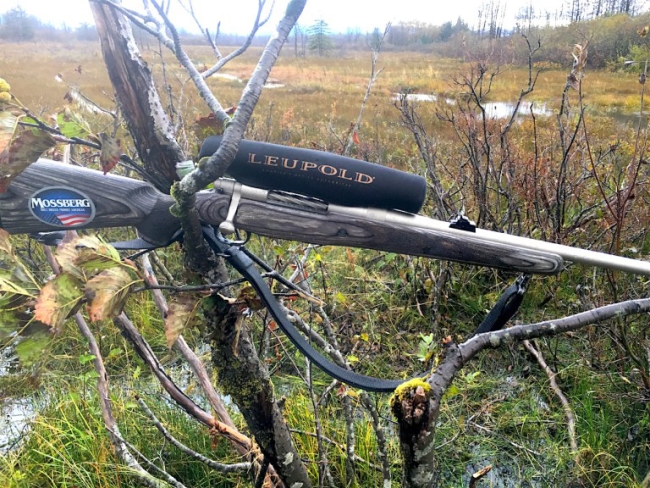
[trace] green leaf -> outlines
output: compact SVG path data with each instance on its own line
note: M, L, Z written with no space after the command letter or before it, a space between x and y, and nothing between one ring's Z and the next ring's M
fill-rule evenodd
M29 366L36 362L42 355L43 350L48 346L51 340L51 336L44 333L39 333L23 340L16 346L15 350L18 357L24 366Z
M65 109L57 114L57 124L62 134L69 138L87 138L92 132L88 123L79 113L75 112L68 107L65 108Z
M96 321L114 317L121 312L129 295L132 288L138 280L134 280L129 272L123 267L114 267L103 271L92 278L86 283L85 290L85 295L88 301L87 306L87 310L91 321Z
M80 356L79 357L79 361L82 365L95 360L96 358L96 356L92 354L84 354Z
M349 355L347 356L347 360L350 364L354 364L358 362L359 362L359 358L354 355Z
M56 331L61 329L67 317L76 311L83 297L82 284L76 277L66 273L62 273L44 285L36 301L34 318L48 325Z
M93 379L95 379L99 377L99 375L97 371L93 369L82 374L82 379L86 381Z
M118 357L123 354L123 350L120 348L113 348L115 349L111 349L107 357L107 358L111 358Z
M444 399L447 399L459 394L460 392L459 388L456 386L452 384L447 390L443 396Z

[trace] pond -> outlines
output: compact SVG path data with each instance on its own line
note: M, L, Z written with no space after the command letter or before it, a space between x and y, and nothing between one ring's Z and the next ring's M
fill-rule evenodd
M650 113L630 113L619 110L609 110L603 113L591 111L587 114L591 116L602 116L607 117L620 126L631 127L636 128L640 121L642 129L648 127L648 119ZM510 117L515 108L515 103L498 101L494 102L490 101L485 103L484 107L488 118L495 119L504 119ZM517 112L521 115L530 114L531 110L535 116L550 117L556 113L544 103L540 102L533 102L525 101L520 104ZM407 100L413 102L436 102L441 98L435 94L410 93L405 96ZM456 105L456 101L449 98L442 98L447 105ZM392 100L399 101L403 94L395 93Z
M515 104L510 102L486 102L484 106L488 118L499 119L510 117L515 108ZM414 102L434 102L438 101L440 97L435 94L419 94L406 94L406 100ZM554 112L544 103L532 102L532 113L537 116L551 116ZM531 103L526 101L521 104L518 109L518 114L528 114L531 110ZM443 98L444 102L450 105L456 105L456 101L449 98ZM404 94L395 93L393 97L393 101L399 101Z

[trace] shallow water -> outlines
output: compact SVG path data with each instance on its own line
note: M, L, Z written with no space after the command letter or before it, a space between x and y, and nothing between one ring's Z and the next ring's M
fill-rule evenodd
M488 118L499 119L510 117L515 108L515 103L507 102L487 102L484 106ZM550 116L553 112L543 103L533 102L531 107L531 102L522 102L517 111L518 114L528 114L532 111L535 116ZM414 102L436 102L440 98L435 94L406 94L406 100ZM449 105L455 105L457 101L447 98L442 99ZM392 99L398 102L403 95L400 94L395 94Z
M29 422L35 417L35 410L32 400L27 397L22 399L7 399L1 405L0 410L2 415L0 419L0 454L4 454L17 447L20 443L29 429Z

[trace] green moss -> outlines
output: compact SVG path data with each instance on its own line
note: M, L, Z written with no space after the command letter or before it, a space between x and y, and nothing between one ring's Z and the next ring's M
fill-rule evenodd
M390 400L391 409L394 411L395 407L401 404L405 399L406 401L418 387L422 387L427 397L430 393L431 387L426 381L421 378L413 378L403 383L396 388L394 393Z

